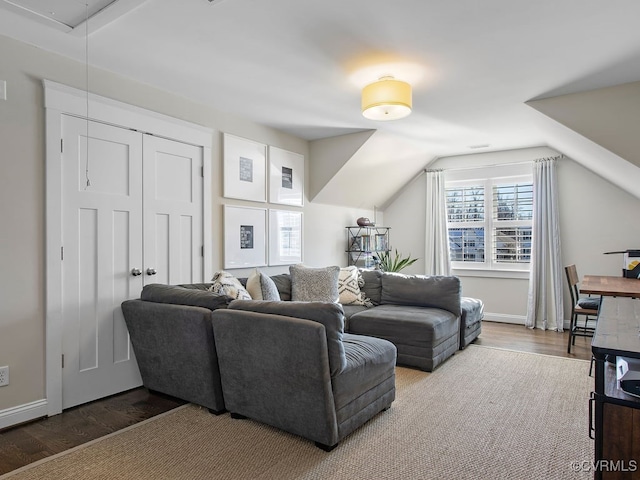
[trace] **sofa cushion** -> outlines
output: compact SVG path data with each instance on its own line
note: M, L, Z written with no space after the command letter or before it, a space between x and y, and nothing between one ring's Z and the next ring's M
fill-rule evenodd
M402 344L420 347L433 347L453 336L457 340L459 333L459 324L457 316L449 311L437 308L415 306L381 305L352 315L349 320L349 333L374 336L387 339L397 346Z
M345 323L344 329L345 333L350 331L349 326L349 318L356 313L363 311L370 307L362 305L342 305L344 311L345 319L344 323Z
M246 289L253 300L259 300L280 301L280 296L275 283L269 276L261 272L257 268L248 278L246 282Z
M189 289L201 290L206 291L210 291L210 289L212 284L213 283L209 282L208 283L204 283L184 284L179 284L178 286Z
M217 271L212 278L212 284L209 290L214 293L222 295L226 295L234 299L250 300L251 299L250 295L238 279L234 277L231 273L224 271Z
M154 284L150 284L143 287L141 294L141 300L158 303L166 303L170 304L194 306L206 308L210 310L214 310L220 308L226 308L231 298L225 295L220 295L207 291L199 289L187 288L176 285Z
M479 299L468 297L462 297L461 300L461 324L462 328L466 328L474 324L479 322L483 319L484 311L484 303Z
M291 301L291 276L288 272L284 274L280 274L274 275L270 277L273 281L279 293L281 301Z
M345 369L346 361L343 343L344 327L344 313L341 305L336 303L314 302L294 302L245 301L237 300L229 304L230 309L285 316L313 321L321 323L325 328L331 376Z
M358 398L363 396L370 390L395 374L396 352L396 347L390 342L383 339L346 333L343 340L346 359L346 365L342 372L332 379L332 385L336 410L338 411Z
M338 284L339 302L343 305L371 305L371 302L366 298L361 290L361 286L365 285L359 270L356 266L342 267L339 273Z
M320 268L307 267L299 264L290 266L292 293L292 301L299 301L338 302L339 298L338 291L338 280L340 269L338 266L332 266Z
M361 290L365 296L367 298L371 301L373 305L379 305L381 302L381 296L382 282L381 284L382 272L378 270L360 269L360 270L364 283L361 287Z
M459 278L452 276L434 276L408 275L384 272L381 279L382 288L381 295L381 304L417 306L439 308L446 310L457 316L461 315L460 299L461 295L461 286Z

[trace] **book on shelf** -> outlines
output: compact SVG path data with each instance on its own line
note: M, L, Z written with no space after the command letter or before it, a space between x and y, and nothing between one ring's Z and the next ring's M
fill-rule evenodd
M387 238L386 234L376 234L375 237L375 251L387 251L388 249L387 242Z
M371 249L371 242L370 235L363 235L361 236L362 240L362 251L369 252Z

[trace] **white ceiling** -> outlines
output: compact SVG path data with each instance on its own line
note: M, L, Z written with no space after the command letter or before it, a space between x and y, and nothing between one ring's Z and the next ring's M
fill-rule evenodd
M533 99L576 92L640 80L640 2L633 0L323 0L219 0L212 3L207 0L119 0L124 4L131 2L132 9L91 33L89 40L89 57L91 65L106 69L208 105L220 111L235 114L310 140L371 129L384 132L388 149L390 136L424 152L417 161L403 166L406 173L395 189L435 157L539 145L553 145L554 139L540 119L540 113L524 103ZM377 122L365 119L360 112L361 87L387 73L413 84L413 113L405 119L391 122ZM82 61L85 57L85 39L47 26L9 10L0 10L0 33ZM388 168L399 170L390 146ZM66 0L77 4L84 11L84 1Z

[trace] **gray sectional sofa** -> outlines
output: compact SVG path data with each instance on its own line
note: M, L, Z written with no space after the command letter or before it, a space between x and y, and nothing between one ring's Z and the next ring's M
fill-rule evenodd
M228 410L239 416L247 416L314 440L321 447L330 449L343 437L392 403L395 394L393 364L404 365L431 371L460 349L464 348L481 333L482 301L462 296L458 277L405 275L362 270L363 291L372 306L291 302L291 277L288 273L271 276L280 296L281 302L240 301L208 292L210 284L170 285L154 284L145 286L139 299L122 302L122 308L144 383L147 388L205 406L215 414ZM292 388L307 399L287 405L285 399L296 398L292 391L272 392L268 381L260 381L259 371L270 377L279 376L279 384ZM320 315L332 318L337 330L314 316L315 304L331 310ZM311 371L313 379L295 376L301 371ZM309 334L316 343L307 351ZM310 402L320 410L311 415ZM340 336L340 348L333 341Z

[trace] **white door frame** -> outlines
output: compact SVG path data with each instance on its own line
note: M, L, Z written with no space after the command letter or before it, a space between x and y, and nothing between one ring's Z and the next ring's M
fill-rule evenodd
M43 79L46 115L46 210L46 245L45 249L46 259L46 390L47 412L49 416L62 412L62 271L61 258L62 236L62 173L61 159L62 115L67 114L130 129L198 146L203 149L203 210L204 278L212 278L212 268L211 163L212 129L90 93L87 100L87 92Z

